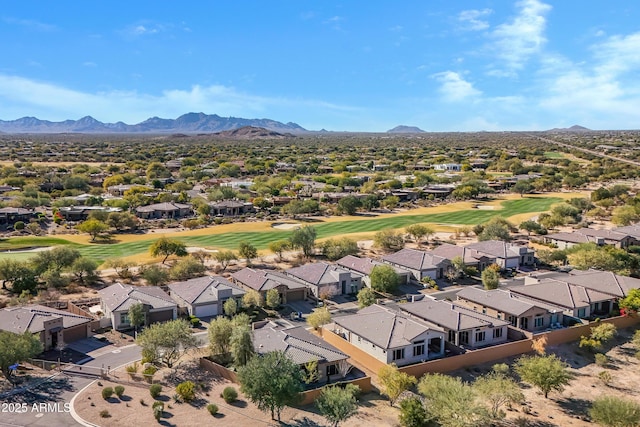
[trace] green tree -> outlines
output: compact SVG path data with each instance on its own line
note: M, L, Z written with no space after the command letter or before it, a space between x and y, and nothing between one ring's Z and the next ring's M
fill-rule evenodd
M186 249L186 245L182 242L164 237L162 237L154 242L150 247L150 252L153 257L164 256L162 263L163 265L170 255L175 255L180 257L188 255Z
M549 392L555 390L561 392L573 377L568 370L568 365L553 355L539 356L524 356L518 359L515 365L515 370L524 382L528 383L540 389L546 399L548 397Z
M425 398L428 418L436 420L441 427L470 427L486 425L489 420L489 414L485 407L478 401L478 397L473 387L464 382L460 378L441 374L428 374L422 377L418 385L418 390Z
M500 410L503 406L518 403L524 400L524 396L517 383L512 379L502 374L493 372L479 378L473 383L473 387L479 397L488 404L491 417L495 420L500 418L504 418L504 412Z
M329 239L323 242L321 245L322 254L332 261L334 261L349 255L356 255L359 251L359 249L356 241L346 237L338 239Z
M251 265L251 260L257 256L258 252L256 247L247 241L240 241L238 252L241 257L246 259L247 265Z
M138 220L136 216L128 212L112 212L108 214L106 223L111 227L118 231L121 231L127 229L131 230L137 228L138 224Z
M370 211L379 207L380 204L377 196L372 194L369 194L362 199L362 206L365 210Z
M619 300L619 305L621 314L628 315L636 315L640 309L640 289L632 289L628 291L627 296Z
M150 266L143 268L141 272L141 276L146 280L149 285L155 286L159 286L164 284L168 282L169 278L169 273L166 269L154 264Z
M271 411L271 419L280 418L280 411L286 406L299 402L303 379L300 367L281 351L274 351L259 357L251 358L247 364L238 369L238 375L242 393L262 411Z
M234 252L232 251L221 251L216 253L215 252L214 258L216 261L220 263L222 267L222 271L226 270L230 262L237 260L237 258Z
M519 229L526 231L529 236L530 236L532 232L537 234L541 233L543 229L541 225L536 222L531 220L528 220L523 222L519 225Z
M589 412L591 419L598 424L609 427L635 427L640 425L640 405L634 401L613 396L602 396L595 399Z
M615 325L610 323L601 323L596 326L591 328L590 336L582 336L580 340L579 347L586 347L592 350L600 350L606 342L614 338L617 333L617 329Z
M206 267L199 262L195 259L191 257L187 257L176 262L171 268L169 272L170 277L175 280L180 280L184 281L196 277L201 276L206 271Z
M370 274L372 288L377 291L387 293L393 293L397 288L399 284L399 277L393 267L386 265L376 265L372 270Z
M290 249L290 242L287 240L278 240L280 241L275 241L270 243L269 246L269 250L274 253L278 256L278 261L282 262L283 258L283 253L286 251Z
M48 270L54 270L60 272L65 269L72 266L75 261L81 256L80 252L76 249L65 246L57 246L50 250L39 252L32 260L32 264L37 275L41 275Z
M367 287L363 287L357 294L358 305L360 309L370 306L376 302L376 295L373 289Z
M109 225L104 222L97 219L87 219L75 227L81 232L84 233L88 233L91 237L91 242L95 241L98 237L102 237L109 229Z
M397 366L393 364L382 366L378 371L378 377L380 384L380 393L388 397L391 405L392 407L396 400L403 392L407 390L417 382L416 378L398 370Z
M233 331L233 324L231 320L225 317L220 316L211 320L208 329L209 346L212 356L221 355L225 355L229 353L231 348L231 338Z
M337 427L340 423L355 415L358 410L358 404L356 396L359 391L358 387L350 384L345 387L333 386L325 386L316 400L315 403L321 415L324 416L333 427Z
M234 298L229 298L223 305L224 314L227 316L231 317L237 314L238 308L238 304Z
M506 241L510 241L511 239L509 228L507 224L493 221L489 221L484 227L483 231L477 235L478 241L497 240Z
M235 367L238 368L247 364L248 361L253 357L254 353L253 341L251 331L249 327L241 327L237 328L234 328L230 339L231 351L233 358Z
M74 261L70 268L71 273L74 275L77 281L83 284L92 284L97 281L98 277L96 272L97 266L96 262L88 258L84 257L80 257Z
M243 296L243 305L247 307L262 307L263 303L262 295L258 291L254 290L248 290Z
M272 309L276 309L281 303L280 295L277 289L273 288L275 289L270 289L266 292L266 296L265 301L266 306Z
M400 409L399 420L402 427L425 427L428 425L429 419L425 408L421 400L416 397L410 397L400 402Z
M302 249L303 253L306 258L309 258L313 255L315 246L315 241L317 233L315 228L311 226L304 226L293 231L292 235L290 237L289 241L292 248L295 249L299 248Z
M634 206L627 205L623 206L619 206L613 209L612 214L611 220L615 225L620 226L626 226L638 222L640 219L640 214L638 214L637 210Z
M489 290L498 288L500 276L494 269L487 268L482 271L481 276L482 282L485 289Z
M40 354L43 350L43 345L36 336L29 332L22 334L17 334L6 331L0 331L0 371L8 381L13 382L10 366L23 362Z
M433 228L422 224L414 224L405 228L405 231L410 235L411 235L414 240L420 247L421 241L423 237L427 236L427 238L434 233Z
M2 280L2 288L6 290L7 288L7 283L11 284L11 291L15 294L19 294L26 290L32 293L35 292L37 285L37 280L36 273L27 261L20 261L8 258L0 260L0 280Z
M531 193L534 191L534 187L531 181L529 180L520 180L511 188L512 192L520 194L521 198L525 193Z
M404 240L401 234L396 232L393 230L384 230L377 232L374 236L373 241L375 246L382 249L386 251L397 251L404 248Z
M317 330L322 326L331 322L331 316L329 310L325 307L320 307L322 308L315 309L312 313L308 315L306 320L308 325L312 327Z
M338 201L338 210L337 208L338 213L348 215L354 215L357 211L362 205L360 199L354 196L348 196L343 198Z
M146 316L145 315L145 311L143 303L135 303L130 306L128 310L128 316L130 325L134 327L136 332L140 326L144 325Z
M148 327L138 335L136 342L142 349L144 354L149 356L156 361L160 361L165 364L170 368L175 364L186 351L195 346L196 342L195 338L192 334L190 323L183 319L179 319L161 323L154 323Z

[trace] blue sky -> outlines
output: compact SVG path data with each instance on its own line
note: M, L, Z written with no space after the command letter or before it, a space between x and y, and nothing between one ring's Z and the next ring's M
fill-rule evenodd
M342 2L293 0L271 1L164 2L134 1L83 2L59 1L52 3L25 0L5 3L0 11L0 119L7 120L28 116L57 121L90 115L103 122L137 123L153 116L172 118L191 112L295 122L310 130L385 131L399 124L414 125L428 131L541 130L578 124L594 129L639 129L640 121L640 3L624 0L503 1L497 0L346 1Z

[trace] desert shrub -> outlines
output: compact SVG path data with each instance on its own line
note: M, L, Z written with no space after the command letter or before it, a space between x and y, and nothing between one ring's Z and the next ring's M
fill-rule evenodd
M230 386L224 389L222 393L222 396L226 403L231 403L237 400L238 394L235 388Z
M595 362L597 366L603 367L607 365L608 363L608 358L605 354L601 353L597 353L596 355L595 353Z
M142 371L142 373L146 381L150 383L152 382L154 374L156 373L158 369L154 366L150 365Z
M504 363L497 363L499 364L495 364L492 366L492 370L494 373L506 376L510 373L510 369L508 364Z
M602 384L608 385L610 384L612 380L612 376L609 372L605 370L606 371L602 371L598 374L598 378L604 383Z
M211 404L208 404L206 408L207 408L208 412L213 416L217 414L219 409L217 405L213 403L209 403Z
M134 362L134 363L125 367L126 371L130 376L132 379L137 372L139 367L138 362Z
M154 417L158 422L162 417L164 409L164 403L159 401L155 401L152 406Z
M181 383L176 387L176 392L180 398L185 402L191 402L195 397L195 384L190 381L185 381Z
M114 390L116 395L120 398L123 396L125 389L125 387L121 385L119 385L114 388Z
M158 397L160 394L162 390L162 386L159 384L152 384L149 389L150 393L150 394L154 399Z
M106 388L103 388L101 393L103 398L103 399L107 400L113 396L114 392L113 388L109 387L104 387Z
M107 418L111 417L111 416L108 410L103 410L99 412L101 418Z

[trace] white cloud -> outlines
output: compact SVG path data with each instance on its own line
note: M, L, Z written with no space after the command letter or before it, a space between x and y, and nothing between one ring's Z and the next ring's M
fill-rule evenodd
M432 76L441 83L439 91L442 95L444 100L450 102L454 102L461 101L465 99L481 95L480 91L474 88L472 84L464 79L459 73L451 71L444 71L446 72L437 73Z
M91 93L78 91L46 82L40 82L20 77L0 74L0 118L17 118L23 116L34 116L50 120L60 120L91 115L101 121L124 121L128 123L136 123L153 116L172 118L191 111L200 111L228 116L253 117L281 108L290 111L316 110L318 114L353 112L358 108L333 104L318 100L262 97L241 92L233 88L220 85L201 86L196 84L187 90L181 89L164 90L160 95L145 94L134 91L111 91Z
M551 10L551 6L538 0L523 0L517 3L518 13L510 22L499 25L489 36L495 41L490 50L495 50L495 54L506 63L507 70L499 70L504 74L511 74L515 71L521 69L530 57L540 52L546 41L544 34L546 23L545 15Z
M58 28L54 25L40 22L35 20L25 19L21 19L6 17L2 19L5 23L14 25L18 25L26 28L30 30L42 32L48 32L56 30Z
M463 25L463 29L470 30L478 31L488 29L490 24L485 20L481 18L487 17L493 13L493 10L486 8L479 10L465 10L459 13L458 19Z

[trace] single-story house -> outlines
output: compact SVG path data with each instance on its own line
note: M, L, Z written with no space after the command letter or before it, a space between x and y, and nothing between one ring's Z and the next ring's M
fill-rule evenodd
M431 253L447 259L451 261L455 258L460 257L464 262L467 267L475 267L480 273L488 266L496 263L496 258L482 253L474 249L467 246L460 246L447 243L444 243L431 250Z
M451 265L450 261L444 257L438 256L430 252L407 248L392 254L381 257L382 262L397 268L408 270L411 274L414 281L422 281L424 277L429 277L434 280L443 278L447 270Z
M177 305L168 294L163 291L160 287L152 286L134 286L117 283L108 287L98 291L101 299L101 308L104 316L110 318L112 327L116 330L131 328L128 312L129 308L133 305L139 303L143 304L145 315L145 324L149 324L157 322L172 320L177 319Z
M383 306L375 304L358 311L352 315L342 316L334 318L334 332L341 336L355 346L384 363L394 363L398 366L403 366L428 360L443 357L445 352L445 334L443 329L431 323L413 317L406 313Z
M245 202L234 200L221 200L223 201L209 203L211 215L218 216L238 216L243 215L254 212L254 208L253 204L249 202Z
M457 293L456 304L462 304L477 312L508 322L514 327L531 332L536 332L562 325L564 308L557 305L533 299L502 289L486 290L474 287L466 287Z
M585 319L597 314L608 315L616 302L617 298L607 294L578 285L552 279L544 279L537 283L529 285L511 287L510 291L527 297L556 305L562 307L565 315L578 318Z
M625 249L639 241L634 237L624 232L613 230L601 230L589 228L582 228L571 232L565 232L555 233L544 236L544 242L554 244L560 249L566 249L584 243L594 243L599 246L608 245L614 246L618 248Z
M362 287L362 275L347 270L335 265L322 262L316 262L303 265L285 270L285 274L301 281L308 287L315 298L319 298L322 296L331 296L347 294L356 294Z
M104 213L119 212L123 209L115 207L93 206L87 206L81 205L79 206L68 206L59 208L59 212L63 219L70 222L83 221L87 219L92 212L106 212Z
M472 310L466 307L458 305L448 301L426 298L420 301L397 305L397 308L418 318L441 327L444 331L447 342L465 348L478 348L503 343L507 341L508 322Z
M307 286L300 281L277 271L260 269L253 269L247 267L231 275L232 281L238 285L248 290L257 290L265 299L267 290L273 289L277 289L282 304L294 301L305 300L307 295Z
M242 297L246 292L221 276L204 276L181 282L172 283L168 285L169 293L170 297L177 303L180 309L190 315L198 317L211 317L223 314L223 305L229 299L233 298L240 304Z
M317 361L317 382L322 383L339 380L345 377L352 367L347 361L348 356L318 336L312 334L302 326L293 326L271 321L261 326L255 327L253 331L253 343L256 353L261 355L274 351L282 351L305 370L310 362Z
M38 336L45 350L56 349L62 349L65 345L78 340L92 336L91 323L93 319L68 312L40 305L29 305L20 307L8 307L0 310L0 330L21 334L28 332Z
M439 171L453 171L457 172L461 171L462 167L462 165L458 163L445 163L443 164L435 164L433 165L433 169Z
M535 265L535 251L527 246L523 245L518 245L497 240L489 240L487 241L482 241L466 245L467 248L477 251L480 254L491 258L495 258L495 263L503 269L516 269L521 266Z
M21 221L25 223L29 223L30 219L34 217L34 211L29 209L21 208L8 207L0 208L0 229L9 228L14 226L16 222Z
M555 272L535 274L525 277L524 284L527 285L538 283L543 280L550 279L584 287L596 291L618 298L626 297L628 293L631 289L640 289L640 279L619 275L609 271L591 270L581 270L573 269L569 273L561 272Z
M163 203L159 203L137 207L135 210L137 216L144 219L177 219L191 216L193 212L190 204L185 204L170 202Z
M352 255L348 255L336 261L337 265L345 269L362 275L362 281L366 286L371 287L371 281L370 274L374 267L383 265L387 265L370 258L360 258ZM411 273L407 270L395 266L394 269L398 275L400 284L408 284Z

